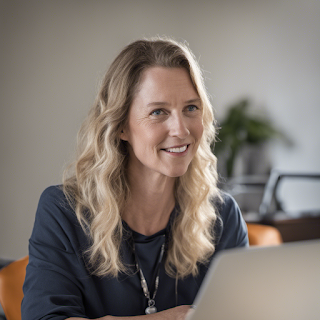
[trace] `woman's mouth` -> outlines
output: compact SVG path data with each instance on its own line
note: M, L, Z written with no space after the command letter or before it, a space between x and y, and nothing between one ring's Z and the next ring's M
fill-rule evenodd
M175 147L164 149L163 150L167 151L165 152L176 153L182 153L186 151L189 145L185 145L180 147Z

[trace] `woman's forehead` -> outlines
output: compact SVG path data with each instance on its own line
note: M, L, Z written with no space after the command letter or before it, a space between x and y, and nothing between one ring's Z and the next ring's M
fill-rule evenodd
M143 98L148 100L151 99L148 103L153 103L155 104L164 102L168 99L175 97L181 96L186 102L189 100L199 100L200 98L192 82L189 74L187 70L183 68L174 68L156 67L152 67L145 70L141 78L139 86L137 91L135 97Z

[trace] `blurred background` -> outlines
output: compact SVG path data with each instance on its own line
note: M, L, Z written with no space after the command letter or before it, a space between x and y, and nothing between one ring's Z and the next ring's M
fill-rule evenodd
M27 254L28 243L40 194L47 186L60 183L63 169L73 155L78 129L94 99L99 82L110 63L125 45L136 39L158 35L171 36L180 41L187 41L204 71L206 85L220 125L230 130L221 131L220 142L216 143L221 184L237 196L236 187L250 184L258 191L258 200L239 198L239 203L245 213L257 210L266 183L272 170L294 173L320 173L320 167L320 41L320 2L316 0L199 0L195 1L163 0L86 0L19 1L11 0L0 0L0 82L1 129L0 256L5 259L17 259ZM296 207L304 199L319 205L320 196L319 187L295 187L292 198Z

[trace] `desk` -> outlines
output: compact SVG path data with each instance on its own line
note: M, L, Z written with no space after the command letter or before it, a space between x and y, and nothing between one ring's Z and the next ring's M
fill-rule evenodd
M258 213L253 213L243 214L245 221L249 223L256 223L273 226L277 228L280 232L284 242L299 241L316 239L320 239L320 216L311 216L291 217L284 213L278 213L272 215L268 215L261 217Z

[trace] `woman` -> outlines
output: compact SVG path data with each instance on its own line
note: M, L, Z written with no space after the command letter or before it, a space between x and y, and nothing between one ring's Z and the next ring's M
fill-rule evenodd
M248 245L246 228L236 203L230 196L220 193L217 187L216 160L209 147L214 138L213 114L198 65L187 47L172 40L164 39L136 41L126 47L113 62L105 76L98 96L79 134L78 154L71 173L65 177L63 187L56 186L46 189L40 199L29 247L30 262L27 268L22 309L22 319L108 318L115 316L134 316L158 319L184 319L192 303L215 253L223 249Z

